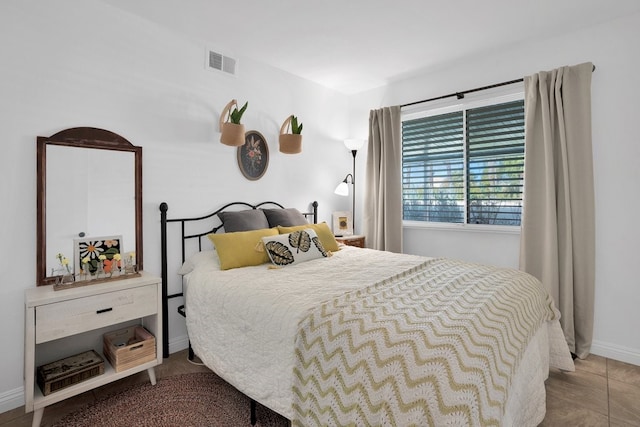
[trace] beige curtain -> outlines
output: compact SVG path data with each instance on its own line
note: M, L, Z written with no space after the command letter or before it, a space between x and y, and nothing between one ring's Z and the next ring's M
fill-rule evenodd
M401 158L402 148L400 106L394 106L370 111L369 127L368 151L366 173L366 186L363 221L367 247L400 253L402 249L402 204L401 181Z
M592 63L585 63L525 77L525 180L520 259L520 267L540 279L550 290L561 313L561 323L570 350L582 359L589 354L592 339L595 272L595 227L591 124L591 89Z

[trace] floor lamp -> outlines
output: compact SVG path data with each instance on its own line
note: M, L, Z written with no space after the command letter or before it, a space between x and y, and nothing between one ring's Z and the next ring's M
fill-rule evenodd
M355 191L355 183L356 157L358 149L360 149L364 142L363 140L353 139L348 139L344 141L344 143L347 149L351 151L353 159L352 173L347 174L344 179L336 188L334 193L343 196L348 196L349 192L349 179L351 180L352 188L352 226L354 234L355 232L355 208L356 204Z

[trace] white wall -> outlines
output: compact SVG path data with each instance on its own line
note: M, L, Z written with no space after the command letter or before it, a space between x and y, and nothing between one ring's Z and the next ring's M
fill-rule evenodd
M640 64L640 56L637 44L640 37L640 13L590 28L572 34L528 44L468 59L461 63L443 64L439 69L426 71L419 76L392 83L385 87L351 97L351 116L362 116L367 110L381 106L402 104L473 88L511 80L543 70L590 61L597 65L592 84L593 145L596 205L596 291L593 353L640 365L640 335L636 332L640 324L640 280L637 273L638 254L637 243L640 239L640 226L635 216L640 210L640 169L637 165L640 154L636 126L640 112L640 89L636 77ZM404 227L404 252L435 256L443 255L474 261L518 267L519 235L419 229Z
M66 0L51 2L7 0L0 5L0 37L2 44L0 75L0 169L4 175L0 183L0 233L3 243L0 249L0 325L3 349L0 353L0 412L22 405L24 290L35 286L36 220L36 136L48 136L69 127L88 126L108 129L143 147L144 237L145 270L160 275L159 203L168 202L170 218L207 213L227 202L274 200L304 210L313 199L320 202L320 220L329 221L332 210L348 210L350 199L332 194L336 185L351 169L351 156L341 143L348 135L346 96L245 58L240 58L237 78L205 69L205 49L212 43L226 54L230 40L204 41L186 39L94 0ZM267 172L259 181L247 181L238 170L235 148L220 144L217 121L222 108L233 98L250 103L243 120L248 130L259 130L268 140L270 158ZM304 122L303 152L297 156L278 153L277 136L283 120L294 113ZM184 322L171 307L170 342L172 352L186 345Z

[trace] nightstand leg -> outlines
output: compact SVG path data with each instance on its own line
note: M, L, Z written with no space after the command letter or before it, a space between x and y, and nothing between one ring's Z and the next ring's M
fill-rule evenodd
M147 369L148 374L150 381L152 385L156 385L156 381L155 368L153 367Z
M34 410L33 415L32 423L32 427L39 427L43 417L44 409L46 408L42 408Z

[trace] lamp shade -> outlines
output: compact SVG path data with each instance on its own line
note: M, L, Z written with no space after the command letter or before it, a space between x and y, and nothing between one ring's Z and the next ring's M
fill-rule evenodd
M347 196L349 192L348 187L348 185L346 181L343 181L337 186L334 192L336 194L342 196Z
M358 139L346 139L345 138L344 143L347 149L352 150L358 150L363 146L364 142L364 140Z

